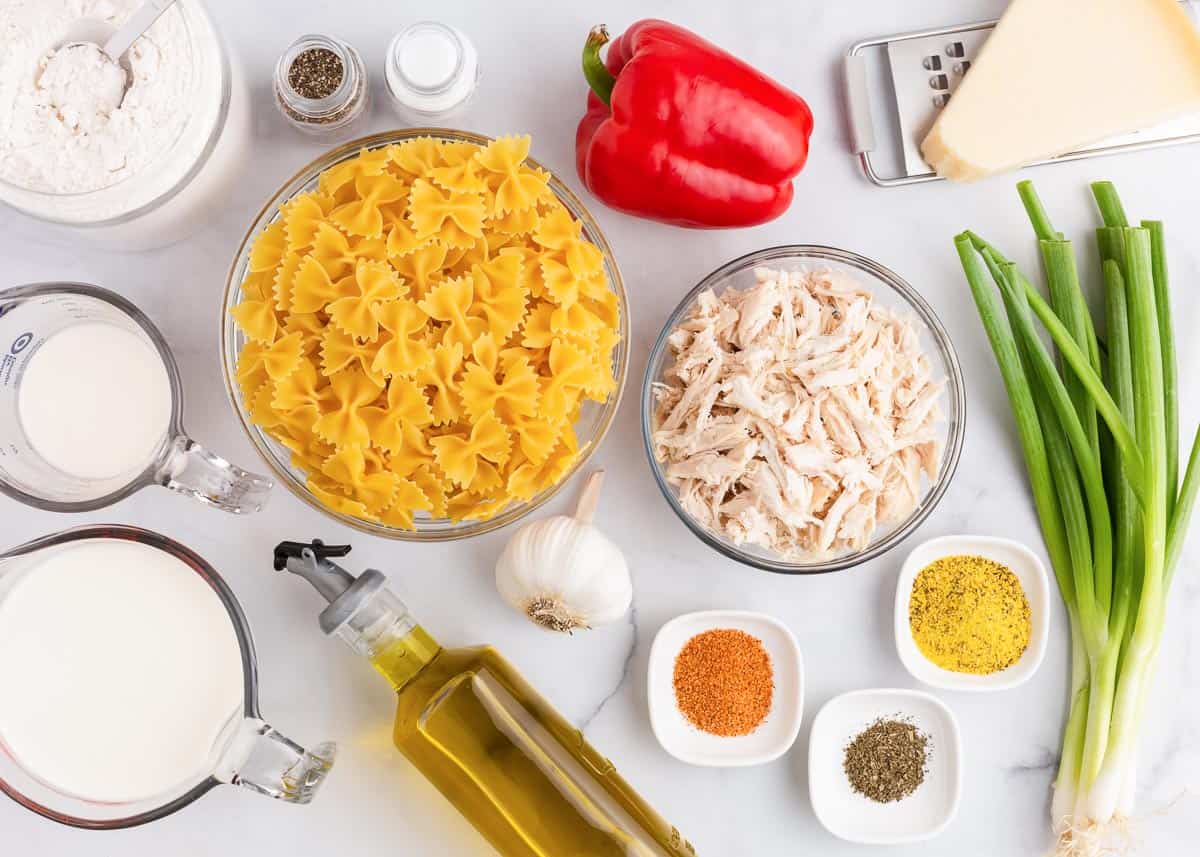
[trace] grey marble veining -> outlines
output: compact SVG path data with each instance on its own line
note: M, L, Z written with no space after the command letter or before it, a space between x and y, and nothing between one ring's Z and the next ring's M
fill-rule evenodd
M542 3L525 0L406 5L378 0L209 0L250 80L255 98L255 151L228 206L184 244L141 255L60 243L25 218L0 210L3 285L59 278L101 283L135 300L161 327L177 352L186 387L188 429L205 445L250 468L259 466L225 399L217 352L219 303L229 260L254 212L284 179L323 149L288 129L269 100L269 77L278 52L302 32L331 32L359 47L371 73L375 104L362 132L407 124L392 113L382 85L383 48L398 26L421 17L440 17L472 35L484 67L481 90L456 125L486 133L531 132L536 156L576 188L572 143L585 92L577 61L586 31L601 15L614 31L649 13L690 26L799 90L817 116L812 155L788 214L763 228L714 233L692 232L641 222L592 206L617 254L631 296L632 360L626 396L612 431L593 461L610 472L597 521L626 551L635 582L637 608L624 622L561 639L549 638L500 603L491 568L507 533L436 547L378 541L337 526L279 488L264 514L233 520L162 492L146 491L104 512L72 517L39 514L0 499L0 543L6 545L84 522L120 521L160 530L198 550L224 574L242 601L256 636L266 717L299 740L337 739L342 757L316 802L304 809L280 805L225 787L175 816L145 828L100 835L56 827L7 802L0 803L0 851L49 857L362 853L466 857L488 853L481 840L389 746L392 701L385 685L339 643L320 637L313 595L270 571L271 547L283 538L353 542L352 565L381 567L427 628L449 646L488 641L500 647L693 843L702 857L802 854L860 857L873 849L843 843L824 832L809 807L806 759L809 726L818 706L841 691L874 686L915 686L895 655L891 627L894 582L905 548L845 573L805 580L771 576L726 561L696 540L662 502L644 461L638 425L638 391L650 344L680 297L705 273L742 253L779 243L824 243L864 253L902 274L930 300L955 341L968 386L968 437L956 480L916 539L965 531L1016 538L1042 550L1003 391L952 250L951 236L969 226L985 234L1032 272L1036 252L1010 176L960 188L939 184L884 191L865 183L847 149L838 60L848 44L867 36L988 18L1002 10L1003 0L817 0L687 3L682 0ZM767 611L786 622L800 640L807 671L805 722L792 752L767 766L733 771L688 767L660 750L649 728L645 688L648 647L660 625L681 612L719 607ZM886 849L893 857L1033 857L1047 847L1047 805L1065 712L1068 657L1064 615L1056 603L1047 661L1029 684L997 695L940 694L960 719L965 757L964 793L958 817L940 837L924 845ZM1178 575L1141 752L1136 854L1159 857L1196 853L1200 830L1200 544L1190 545ZM1067 164L1030 171L1058 226L1087 246L1092 217L1085 183L1101 177L1116 181L1132 214L1166 220L1180 349L1183 425L1200 422L1200 339L1200 146ZM549 512L568 509L570 489Z

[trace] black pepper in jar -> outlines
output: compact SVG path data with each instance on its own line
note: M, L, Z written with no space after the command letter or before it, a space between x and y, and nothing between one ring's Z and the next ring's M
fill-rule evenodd
M288 84L296 94L305 99L316 100L326 98L336 92L344 79L345 69L341 58L331 50L321 47L313 47L300 52L292 61L287 73Z
M329 36L309 35L296 40L282 55L276 67L274 86L276 101L283 115L298 129L313 135L328 135L341 130L365 112L369 98L365 68L358 53L348 44Z

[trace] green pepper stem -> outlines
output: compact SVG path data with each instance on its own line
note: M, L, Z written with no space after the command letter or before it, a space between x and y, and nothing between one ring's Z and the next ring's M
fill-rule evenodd
M610 105L612 92L617 79L608 69L600 56L600 48L610 40L609 34L605 25L596 25L590 31L583 50L582 66L585 77L591 89L606 105Z

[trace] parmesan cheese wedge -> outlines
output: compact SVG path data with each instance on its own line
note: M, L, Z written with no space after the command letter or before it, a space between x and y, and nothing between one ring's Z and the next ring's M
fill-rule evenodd
M954 180L967 181L1054 157L1116 135L1133 132L1176 117L1200 112L1200 32L1176 0L1013 0L921 145L923 157L939 175Z

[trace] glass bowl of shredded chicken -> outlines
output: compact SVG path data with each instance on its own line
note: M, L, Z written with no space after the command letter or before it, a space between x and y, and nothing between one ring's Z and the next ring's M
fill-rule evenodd
M858 254L829 247L793 245L753 252L714 271L686 296L668 320L650 355L642 401L643 438L657 483L674 511L700 539L729 558L779 574L839 571L881 555L912 533L937 505L952 479L963 443L965 400L960 365L945 329L922 296L894 272Z

